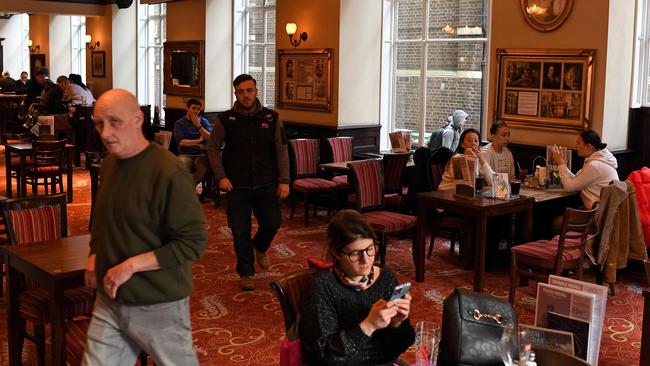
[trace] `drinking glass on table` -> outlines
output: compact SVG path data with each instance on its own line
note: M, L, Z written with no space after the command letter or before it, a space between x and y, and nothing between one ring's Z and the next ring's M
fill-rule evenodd
M530 336L526 329L510 325L504 328L501 339L500 348L501 356L505 366L521 365L522 366L526 365L532 349Z
M440 336L440 329L438 324L430 321L421 321L416 324L415 333L416 331L415 349L416 361L415 366L436 366L437 357L439 348Z

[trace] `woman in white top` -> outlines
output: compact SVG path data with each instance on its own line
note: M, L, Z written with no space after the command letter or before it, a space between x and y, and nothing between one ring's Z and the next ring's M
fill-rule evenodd
M576 141L576 150L579 156L585 158L583 168L574 175L567 167L562 155L556 146L553 150L553 160L557 162L561 181L564 190L570 192L580 191L581 197L585 208L591 209L595 202L599 201L601 188L607 185L612 181L618 181L619 179L617 172L617 161L613 154L606 149L607 144L602 142L600 136L594 130L588 130L580 133Z
M501 121L495 121L490 128L491 138L492 142L481 149L481 155L494 172L501 173L508 173L509 180L516 179L515 172L513 155L507 147L510 136L510 130L506 123Z
M480 168L489 186L491 183L491 178L493 171L481 154L479 150L480 142L480 136L477 130L470 128L463 131L460 137L460 143L456 155L465 154L477 158L480 164ZM437 189L442 190L455 189L455 185L453 165L451 161L453 157L447 163L441 182Z
M95 103L95 99L92 93L88 87L82 82L80 75L76 74L69 74L69 85L66 91L65 99L71 102L76 105L92 105Z

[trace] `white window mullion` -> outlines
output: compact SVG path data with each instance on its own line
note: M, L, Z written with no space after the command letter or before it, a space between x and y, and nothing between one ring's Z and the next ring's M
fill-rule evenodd
M425 146L426 105L427 91L427 68L428 46L427 40L428 36L428 25L429 21L428 10L428 0L422 0L423 18L422 30L420 43L421 47L420 81L420 118L418 124L418 129L419 137L418 141L420 146Z

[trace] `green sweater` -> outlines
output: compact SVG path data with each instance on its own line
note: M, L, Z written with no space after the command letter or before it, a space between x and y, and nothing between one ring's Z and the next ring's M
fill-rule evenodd
M207 233L204 227L205 218L195 192L192 178L177 157L153 142L143 151L134 157L120 160L111 155L104 161L100 170L101 182L94 207L91 246L91 253L96 253L96 269L98 290L106 295L101 284L107 270L129 258L153 250L160 265L159 270L136 273L118 289L116 299L119 303L144 305L179 300L188 296L192 290L192 262L202 256L206 246Z

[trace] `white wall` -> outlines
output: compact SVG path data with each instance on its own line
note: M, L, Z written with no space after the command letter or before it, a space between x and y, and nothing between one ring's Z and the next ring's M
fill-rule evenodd
M49 59L45 61L49 66L49 76L54 82L58 76L63 75L68 76L71 72L71 27L70 16L50 16L49 21L49 36L50 41L49 48L50 48Z
M205 53L205 72L206 76L205 85L205 111L222 111L230 108L233 102L232 84L233 76L232 54L233 44L232 45L233 29L232 23L233 15L233 2L220 0L206 0Z
M604 102L602 140L607 143L610 150L618 150L627 148L628 124L632 70L633 66L633 61L635 5L635 1L609 1L609 16L606 67L606 73Z
M4 19L0 20L0 38L6 38L3 42L3 63L4 69L9 71L12 78L19 79L21 71L27 71L29 74L29 52L26 44L28 39L29 25L29 18L27 14L17 14L8 19Z
M380 102L382 18L382 1L372 0L340 0L339 77L339 105L338 126L352 125L379 124Z
M137 92L136 80L137 70L137 48L136 38L137 25L136 6L132 6L127 9L117 9L117 7L112 7L112 43L113 87L128 90L135 95Z

